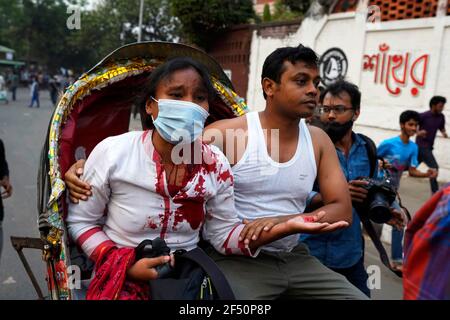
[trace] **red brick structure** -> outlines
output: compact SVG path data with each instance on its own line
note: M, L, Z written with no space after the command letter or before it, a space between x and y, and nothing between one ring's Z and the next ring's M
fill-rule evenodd
M250 51L253 27L252 25L241 25L233 28L216 40L210 47L211 49L207 52L217 60L224 70L230 70L232 82L238 95L245 98L247 93L248 84L249 64Z
M370 0L368 5L375 5L380 7L381 11L381 20L384 21L400 20L409 19L413 19L429 17L435 17L437 10L438 0ZM450 9L448 5L447 15Z
M257 31L257 35L267 39L269 37L274 38L283 38L297 31L301 24L301 20L293 20L291 21L262 23L254 26Z
M217 60L224 70L231 70L231 80L235 88L237 94L241 97L246 98L248 86L248 77L250 70L249 62L252 36L253 31L257 29L257 34L263 37L279 38L283 38L289 34L297 31L300 26L300 21L292 21L288 22L274 22L255 25L243 25L234 27L215 41L210 47L208 53Z

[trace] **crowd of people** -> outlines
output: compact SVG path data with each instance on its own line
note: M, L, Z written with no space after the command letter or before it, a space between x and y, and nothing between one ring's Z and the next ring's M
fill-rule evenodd
M29 91L30 101L28 107L32 108L33 106L40 107L40 94L42 90L48 90L51 102L54 107L56 105L59 95L71 84L76 80L72 72L65 71L62 73L58 73L54 75L40 73L20 72L15 69L11 70L7 70L3 75L0 71L0 101L5 101L6 103L10 101L16 101L17 97L17 90L21 87L28 87Z

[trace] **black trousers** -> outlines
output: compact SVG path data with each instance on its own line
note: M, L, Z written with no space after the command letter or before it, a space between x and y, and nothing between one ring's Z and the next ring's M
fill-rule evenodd
M430 168L438 169L438 165L436 160L432 152L432 148L419 147L419 153L418 158L419 164L423 162ZM439 190L439 186L436 178L430 178L430 185L432 194L433 194Z

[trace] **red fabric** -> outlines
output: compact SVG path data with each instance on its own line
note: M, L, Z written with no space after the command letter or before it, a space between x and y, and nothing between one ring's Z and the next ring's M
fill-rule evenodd
M94 277L89 286L86 297L87 300L149 300L149 288L147 284L135 282L126 279L126 275L127 269L133 265L135 261L135 253L133 248L113 248L106 250L100 254L96 264Z
M412 248L412 241L417 232L424 226L429 217L435 209L442 195L442 190L436 193L417 211L413 219L408 226L404 241L405 253L405 263L403 269L404 300L417 300L420 290L420 285L422 276L426 271L429 261L429 256L430 250L428 242L421 242L422 250L416 250L414 253L414 265L411 265L412 256L410 252Z
M404 249L405 254L403 272L403 277L404 299L407 300L446 300L450 299L450 270L449 266L450 258L450 184L444 187L425 203L415 215L405 232Z

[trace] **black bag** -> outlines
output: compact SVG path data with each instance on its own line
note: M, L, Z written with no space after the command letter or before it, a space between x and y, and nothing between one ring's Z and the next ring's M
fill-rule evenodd
M198 247L190 251L180 250L174 251L175 263L175 267L168 272L163 271L166 275L161 278L150 281L150 300L234 300L235 297L230 286L225 277L215 263L201 248ZM159 243L164 240L154 239ZM140 244L137 249L143 247ZM145 240L147 244L150 240Z

